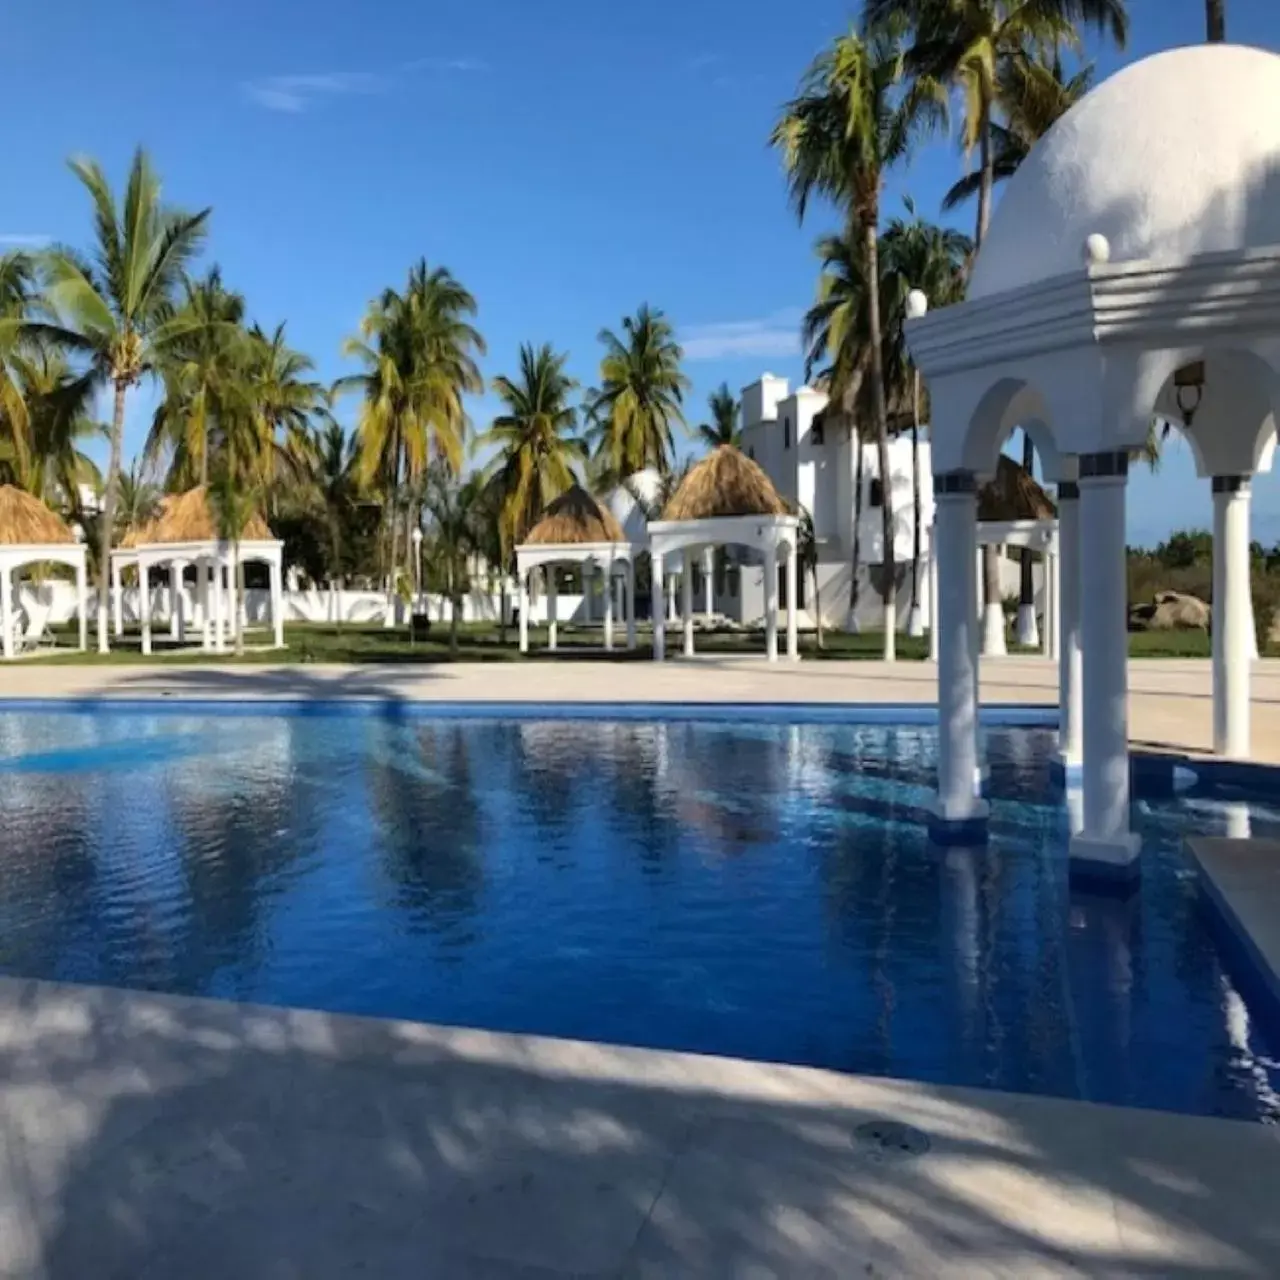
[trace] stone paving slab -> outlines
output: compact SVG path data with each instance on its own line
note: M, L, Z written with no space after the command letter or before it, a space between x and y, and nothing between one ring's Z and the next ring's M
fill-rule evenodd
M255 700L356 698L464 701L743 703L936 703L936 670L932 664L907 662L819 661L771 664L755 658L709 656L660 664L581 661L522 663L335 666L76 665L36 666L13 664L0 668L0 698L187 697ZM1130 661L1129 667L1131 745L1146 750L1202 755L1212 750L1212 675L1208 660ZM983 704L1057 705L1057 665L1043 658L1016 656L982 662L980 686ZM1280 764L1280 659L1255 662L1252 688L1253 760Z
M1280 1226L1272 1206L1280 1175L1280 1132L1260 1126L703 1057L58 984L0 980L0 1277L10 1280L326 1279L353 1276L550 1280L566 1276L669 1277L1273 1276L1280 1273ZM856 1140L859 1125L885 1117L917 1127L931 1142L924 1154L899 1155Z

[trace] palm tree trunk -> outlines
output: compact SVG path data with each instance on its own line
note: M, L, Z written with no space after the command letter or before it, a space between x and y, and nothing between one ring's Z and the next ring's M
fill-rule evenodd
M500 575L499 584L500 605L499 626L499 637L500 645L505 647L507 636L507 621L506 616L507 606L506 573Z
M121 464L124 413L127 384L118 379L114 386L114 398L108 469L103 499L99 545L98 649L100 653L108 653L108 632L110 608L110 555L113 539L113 530Z
M859 576L861 548L861 525L863 482L863 445L861 436L855 427L851 427L851 438L856 452L854 486L854 512L852 538L850 602L850 630L856 629L856 619L860 590Z
M980 183L978 197L977 225L974 246L975 254L981 247L988 229L993 199L994 179L991 128L991 97L984 84L980 89L981 96L979 134L980 164Z
M921 380L918 369L913 376L912 462L913 509L913 551L911 593L911 608L913 612L919 607L919 582L922 551L922 533L921 529L922 513L919 455L920 401Z
M1206 0L1207 40L1211 42L1226 42L1225 0Z
M1020 564L1020 591L1019 602L1021 607L1034 606L1035 598L1033 569L1034 565L1033 552L1028 546L1021 549ZM1024 429L1023 436L1023 449L1022 466L1029 476L1033 473L1035 454L1034 445L1028 433Z
M867 267L872 284L867 290L868 306L868 334L871 350L871 361L876 422L878 468L880 473L882 505L882 570L884 574L884 661L893 661L896 656L896 577L892 488L892 477L890 472L887 409L882 342L879 289L878 240L878 215L864 220L864 237Z

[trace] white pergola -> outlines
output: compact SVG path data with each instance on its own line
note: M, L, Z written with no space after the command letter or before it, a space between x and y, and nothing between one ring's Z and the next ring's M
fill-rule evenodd
M615 574L625 581L625 614L628 649L635 649L636 643L634 567L630 542L616 541L576 543L526 543L516 547L519 600L519 642L521 654L529 650L528 621L530 575L540 569L546 570L548 606L548 650L557 649L557 596L554 567L569 564L578 565L583 572L585 598L587 570L597 569L604 575L603 608L603 638L605 651L613 650Z
M5 660L13 659L16 655L14 628L16 573L26 566L37 563L52 563L66 565L74 570L77 594L77 613L79 625L79 648L84 651L87 646L87 574L86 549L82 542L0 545L0 644Z
M139 608L143 654L152 653L152 632L150 574L153 569L167 568L170 583L168 616L171 638L181 643L187 639L187 619L184 614L183 573L188 566L195 566L197 576L195 617L190 621L200 628L202 648L222 654L234 633L235 612L245 606L237 597L236 564L262 563L268 566L274 648L284 647L283 544L278 539L243 541L237 544L216 540L195 540L184 542L145 542L111 551L111 566L114 636L123 635L123 571L130 567L137 569L139 585Z
M665 659L665 617L662 597L665 566L678 553L681 557L683 656L694 657L693 567L698 556L705 556L704 565L711 566L714 549L720 546L741 546L761 553L764 563L766 653L769 661L778 661L778 593L777 570L779 558L784 559L787 589L787 657L792 660L798 659L797 560L798 518L790 515L731 515L682 520L651 522L648 527L653 599L653 656L658 662ZM707 585L708 613L711 588Z
M1127 684L1126 490L1130 456L1142 447L1154 417L1182 423L1201 476L1211 480L1214 514L1213 664L1215 749L1226 756L1249 756L1250 657L1249 479L1269 465L1280 401L1280 56L1227 44L1174 49L1131 65L1090 93L1053 127L1008 184L972 273L967 301L929 315L923 294L910 297L907 343L931 390L939 576L939 791L934 828L939 839L970 841L984 836L987 806L977 793L976 491L1013 429L1031 432L1046 478L1058 484L1060 752L1065 769L1082 777L1082 820L1071 841L1072 869L1127 882L1138 872L1139 839L1130 829ZM1194 84L1214 86L1211 94L1188 93Z

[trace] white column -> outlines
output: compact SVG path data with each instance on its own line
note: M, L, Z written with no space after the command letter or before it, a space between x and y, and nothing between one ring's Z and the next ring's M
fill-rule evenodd
M665 657L665 625L663 608L664 563L663 555L651 552L651 595L652 599L653 657L655 661L663 661Z
M225 600L221 556L215 556L210 567L210 589L213 599L212 619L213 627L213 651L220 654L224 652L224 636L223 623Z
M1250 687L1251 649L1249 634L1252 623L1250 602L1249 519L1250 484L1247 476L1215 476L1212 482L1214 514L1213 569L1213 598L1215 609L1213 636L1213 684L1214 750L1218 754L1236 758L1248 758L1250 751Z
M113 625L114 633L117 638L122 637L124 628L123 615L123 595L122 566L119 559L112 559L111 566Z
M529 628L528 624L529 598L527 583L527 573L521 566L517 568L518 585L519 633L519 652L527 655L529 648Z
M611 554L605 562L603 581L602 579L604 647L607 652L613 649L614 562Z
M588 562L583 562L580 572L581 576L583 603L583 624L590 624L593 617L593 599L594 573L593 566Z
M1046 550L1045 559L1043 638L1043 652L1046 657L1056 660L1058 629L1057 619L1058 609L1059 577L1058 555L1056 549Z
M694 657L693 606L693 584L694 552L690 549L685 549L682 555L681 584L681 613L683 636L683 653L685 657Z
M766 643L766 654L768 662L776 662L778 658L777 627L778 617L778 584L776 548L771 545L764 550L764 580Z
M208 560L203 559L197 562L197 595L201 617L202 649L209 650L212 644L212 634L211 630L212 614L210 595L210 586L211 570Z
M1089 590L1080 594L1080 643L1083 660L1083 780L1084 830L1072 838L1070 852L1072 864L1095 873L1123 878L1136 872L1140 841L1129 829L1130 789L1128 743L1127 666L1126 498L1128 454L1122 451L1083 455L1080 460L1079 541L1080 567L1088 566Z
M87 570L86 565L83 561L75 567L77 596L78 630L79 647L80 651L86 651L88 647L88 593Z
M181 615L182 566L180 561L170 561L168 566L169 574L169 593L168 604L170 631L170 637L174 640L180 639L183 625Z
M284 602L282 561L274 558L269 565L269 575L271 599L271 612L274 635L274 646L279 649L284 647Z
M787 656L790 661L799 660L798 637L798 567L797 563L798 555L797 545L794 541L789 544L785 570L788 614L786 632Z
M13 586L10 568L6 567L0 570L0 645L5 659L13 659L15 650L15 640L13 632L14 615L12 593Z
M141 627L141 652L145 655L150 655L152 651L151 612L149 564L141 560L138 566L139 588L139 608Z
M1059 596L1056 610L1058 619L1059 713L1059 737L1058 760L1069 776L1079 772L1082 758L1083 682L1080 628L1081 564L1079 484L1074 481L1064 481L1058 484L1059 529Z
M674 623L677 619L676 598L676 583L675 574L668 577L666 585L667 595L667 600L668 620Z
M945 826L976 823L987 817L987 805L977 794L976 782L979 767L977 706L978 692L976 578L980 560L976 554L976 482L972 472L958 471L935 475L936 537L934 547L938 610L933 620L938 642L937 692L939 727L937 816Z
M547 590L548 626L548 650L553 651L557 650L558 628L558 595L555 566L551 565L545 569Z
M988 548L984 546L978 549L979 582L978 587L983 610L982 615L981 652L982 656L1004 656L1007 652L1005 616L1002 597L988 602L985 597L985 576L984 561ZM1002 547L996 546L989 552L1003 565Z
M928 579L929 605L929 656L931 661L935 663L939 661L939 632L938 613L939 607L938 546L936 524L930 531L929 546Z
M626 562L623 603L625 611L627 630L627 647L630 651L635 649L637 644L635 606L635 564L633 558L629 558Z
M704 577L704 616L709 623L712 619L714 614L714 581L715 547L709 547L704 550L702 570Z

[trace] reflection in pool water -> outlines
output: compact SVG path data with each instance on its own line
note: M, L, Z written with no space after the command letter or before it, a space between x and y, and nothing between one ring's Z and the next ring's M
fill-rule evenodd
M1188 830L1280 833L1280 814L1266 807L1186 797L1135 806L1145 841L1142 891L1127 901L1070 887L1063 852L1068 813L1047 772L1054 736L1046 729L988 729L993 815L988 848L942 850L930 845L922 818L932 793L933 729L886 725L201 715L166 711L0 713L0 970L14 974L132 986L819 1065L845 1070L1267 1120L1280 1119L1280 1068L1265 1014L1222 966L1180 844Z

